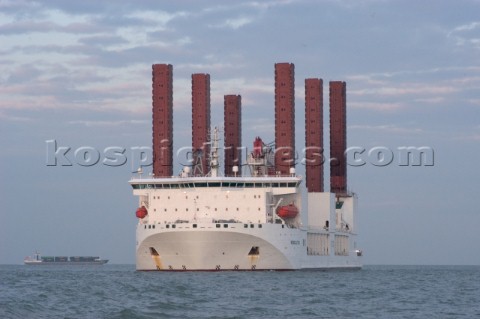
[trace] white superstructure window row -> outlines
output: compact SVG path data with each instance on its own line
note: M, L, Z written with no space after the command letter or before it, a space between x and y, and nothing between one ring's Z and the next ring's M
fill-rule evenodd
M196 183L188 182L182 183L151 183L132 184L132 189L178 189L201 188L293 188L298 187L300 182L273 182L269 183L261 182L194 182Z

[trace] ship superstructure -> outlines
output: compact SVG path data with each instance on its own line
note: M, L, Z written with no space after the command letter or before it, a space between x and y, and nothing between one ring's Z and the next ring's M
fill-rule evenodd
M214 128L206 134L206 127L210 122L209 75L192 75L192 115L198 119L192 121L192 165L185 166L177 176L171 176L172 158L171 141L162 140L163 147L154 146L154 174L145 178L142 169L130 182L134 193L139 199L139 207L136 212L138 219L136 234L136 270L184 271L189 270L276 270L350 268L361 268L361 251L356 248L356 196L346 190L346 170L334 170L338 176L333 181L343 187L336 192L323 192L323 159L322 155L323 135L315 141L316 134L321 134L321 91L306 100L306 147L307 183L306 203L302 202L303 177L296 175L294 145L293 64L281 63L275 65L276 71L276 138L275 143L265 144L260 137L256 138L242 168L240 153L241 133L240 116L241 99L239 95L225 95L225 135L226 145L220 146L220 129ZM156 123L171 129L171 89L162 90L172 78L172 65L153 65L153 83L154 145L158 139L156 132L163 136L172 136L171 132L163 132L161 127L155 127ZM220 172L220 150L225 151L225 172ZM308 81L315 90L321 89L317 81ZM306 96L310 92L306 82ZM336 115L336 108L329 112ZM342 127L339 134L345 133Z

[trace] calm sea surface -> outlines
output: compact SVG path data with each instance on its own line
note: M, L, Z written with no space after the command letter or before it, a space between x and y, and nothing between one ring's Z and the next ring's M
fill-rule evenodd
M229 272L192 272L178 273L156 272L136 272L133 265L77 266L43 266L1 265L0 270L0 318L318 318L480 318L480 266L366 266L359 271Z

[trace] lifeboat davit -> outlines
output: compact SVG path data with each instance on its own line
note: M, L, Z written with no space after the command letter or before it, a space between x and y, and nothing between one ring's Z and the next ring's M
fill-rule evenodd
M277 215L282 218L293 218L297 216L298 214L298 209L295 205L291 204L287 205L278 207L277 211Z
M146 206L143 206L139 207L136 211L136 217L140 219L142 219L146 217L148 213L147 209L144 207Z

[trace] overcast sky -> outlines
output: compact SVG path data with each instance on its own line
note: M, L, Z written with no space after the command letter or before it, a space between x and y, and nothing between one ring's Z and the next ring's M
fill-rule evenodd
M242 94L243 144L249 147L257 134L268 142L274 140L274 62L295 63L296 99L296 143L299 150L304 144L304 78L317 77L324 79L324 102L328 105L328 80L347 81L348 145L363 148L385 147L393 151L394 160L389 166L375 166L367 156L367 165L348 168L348 187L359 195L359 246L365 251L365 264L480 264L477 245L480 241L480 210L474 199L478 197L480 171L477 164L480 150L480 1L301 1L68 1L58 0L42 1L0 0L0 264L21 263L24 257L37 250L46 255L100 255L116 263L135 263L135 233L137 200L128 184L134 160L132 147L151 146L151 64L170 63L174 69L174 136L176 149L191 144L191 73L210 73L211 79L212 123L222 126L224 94ZM126 148L127 163L119 168L100 164L84 168L75 161L74 152L83 146L98 149L103 161L105 148L112 146ZM400 166L398 147L429 147L434 150L434 166ZM71 166L48 166L48 140L56 140L58 147L70 147ZM325 131L325 144L329 137Z

